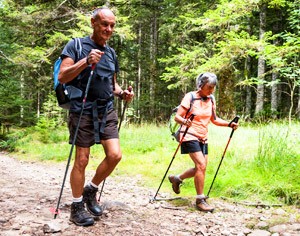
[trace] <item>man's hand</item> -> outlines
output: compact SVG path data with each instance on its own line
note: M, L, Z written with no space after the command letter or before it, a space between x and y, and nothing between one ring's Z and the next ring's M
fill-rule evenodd
M134 97L134 93L131 85L130 87L129 85L128 89L123 91L122 97L126 102L130 102L133 98Z
M97 49L92 49L88 55L87 58L86 62L88 65L92 64L96 64L100 61L101 57L101 56L105 53Z

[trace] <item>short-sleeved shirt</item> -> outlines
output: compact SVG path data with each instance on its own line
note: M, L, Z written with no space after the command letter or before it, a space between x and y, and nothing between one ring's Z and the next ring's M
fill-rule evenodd
M97 45L89 36L82 38L80 38L82 49L81 57L77 58L78 54L76 51L75 40L70 40L62 51L61 58L69 57L73 59L75 63L81 59L86 57L92 49L97 49L104 52L104 55L102 55L100 61L96 65L89 89L87 99L85 106L84 114L91 114L92 106L92 102L98 99L104 100L113 99L114 79L114 74L119 72L119 67L118 62L115 51L107 45L103 47L104 46ZM78 77L69 82L68 84L74 85L82 90L84 94L91 71L91 66L89 66L83 70ZM79 113L81 109L82 105L82 97L77 99L71 100L70 112L75 112Z
M208 132L208 126L213 115L213 109L215 113L216 108L215 104L213 100L213 96L208 97L205 99L199 99L201 98L199 94L195 92L191 92L194 94L194 100L192 104L192 107L187 116L188 117L192 114L196 115L195 116L193 120L192 125L188 130L188 131L183 140L185 142L186 141L197 140L207 140ZM191 102L191 94L187 93L184 97L181 102L181 106L188 110L190 108ZM181 128L180 139L182 138L183 133L186 129L186 126L183 125Z

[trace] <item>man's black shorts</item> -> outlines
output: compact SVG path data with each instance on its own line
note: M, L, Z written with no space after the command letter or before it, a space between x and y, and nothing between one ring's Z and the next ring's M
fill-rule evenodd
M76 140L75 145L82 147L89 147L95 144L95 136L93 120L92 115L82 115L78 132ZM110 109L107 114L106 123L104 130L104 133L100 133L100 140L106 140L110 139L119 138L118 129L117 127L118 123L118 118L116 113L114 109ZM70 113L69 115L69 119L68 124L70 136L69 137L69 143L72 144L76 128L78 124L78 121L80 114L76 113ZM99 114L99 122L101 122L102 116L102 114Z
M201 151L204 155L207 155L208 153L208 145L207 143L203 144L204 143L197 141L199 140L192 140L190 141L182 142L181 147L181 154L185 154L197 152Z

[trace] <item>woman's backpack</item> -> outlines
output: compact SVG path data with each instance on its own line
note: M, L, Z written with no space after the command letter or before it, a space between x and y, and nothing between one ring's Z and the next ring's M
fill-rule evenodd
M169 127L171 134L175 139L178 143L180 140L179 141L180 134L180 130L182 125L178 124L175 120L175 117L178 109L180 105L178 105L178 106L172 109L172 114L170 115L169 122ZM190 92L191 96L190 105L190 107L187 112L185 116L185 118L190 111L192 107L193 103L195 99L195 96L193 92Z

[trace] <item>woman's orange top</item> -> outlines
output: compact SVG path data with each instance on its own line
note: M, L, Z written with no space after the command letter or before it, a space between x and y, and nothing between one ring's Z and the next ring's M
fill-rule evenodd
M192 107L186 117L188 117L192 114L194 114L195 115L193 120L192 125L188 130L187 134L185 136L183 141L199 140L203 142L207 141L208 133L208 125L213 115L213 109L215 114L216 107L214 103L214 99L212 95L206 99L201 99L201 98L198 93L197 94L194 90L194 100L192 104ZM190 107L191 103L191 94L187 93L182 100L180 105L184 107L187 111ZM180 141L181 139L183 134L186 129L186 126L182 125L180 135Z

